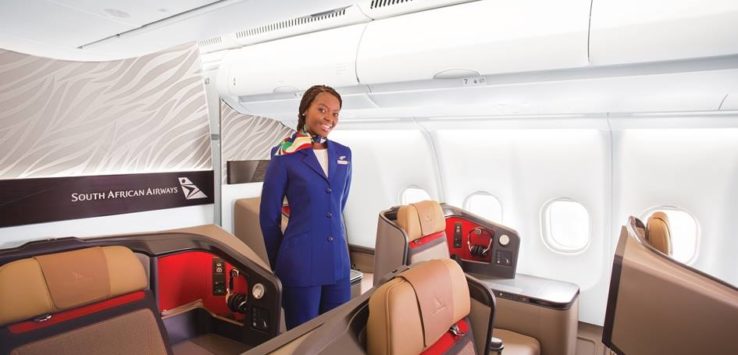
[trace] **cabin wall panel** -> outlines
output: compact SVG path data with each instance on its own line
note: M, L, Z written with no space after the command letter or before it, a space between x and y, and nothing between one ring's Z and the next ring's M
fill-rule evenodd
M49 59L0 49L0 176L2 180L41 178L211 170L212 166L207 98L202 76L198 48L193 44L185 44L162 51L130 59L96 62L83 62ZM207 205L164 210L1 228L2 246L45 237L84 236L177 228L213 222L213 205Z
M212 168L210 149L206 96L201 77L199 55L194 45L182 45L165 51L141 57L107 62L72 62L36 57L0 49L0 152L0 179L12 179L65 176L141 173L145 172L207 170Z
M271 148L275 146L283 139L294 133L294 129L288 127L276 120L268 118L240 113L223 100L220 104L221 130L221 164L220 168L222 172L221 187L221 224L224 229L230 232L234 231L234 217L233 212L236 200L260 196L262 183L226 184L227 175L226 162L234 160L269 160Z
M697 220L699 232L697 256L691 266L738 286L738 272L735 266L735 255L738 251L738 243L733 236L738 225L738 148L738 128L685 128L675 127L659 129L632 126L614 131L614 221L625 221L630 214L640 218L646 210L659 206L673 206L685 210Z
M600 323L609 280L609 266L607 261L611 247L608 219L610 212L610 151L609 132L600 128L567 128L475 129L471 128L441 129L435 131L446 190L446 202L461 207L465 198L476 191L488 191L501 201L503 212L503 223L512 227L520 233L521 243L518 272L572 282L581 287L580 319L595 324ZM567 198L583 204L589 215L589 244L580 252L569 254L555 251L546 246L542 236L541 209L547 202L559 198Z
M348 201L344 214L350 243L374 249L377 229L378 212L400 204L400 195L405 188L412 186L418 187L428 192L432 198L439 198L440 189L437 177L437 172L431 145L426 135L416 129L381 130L377 129L353 130L345 130L339 129L331 134L331 138L350 147L352 152L352 183Z

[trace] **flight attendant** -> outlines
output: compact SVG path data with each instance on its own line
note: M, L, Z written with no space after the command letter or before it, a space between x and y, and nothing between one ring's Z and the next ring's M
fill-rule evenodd
M337 124L342 103L341 97L333 88L319 84L310 88L304 93L299 107L297 131L271 150L271 161L265 174L260 207L260 224L271 266L283 284L283 303L287 328L291 329L349 300L350 296L350 263L342 211L345 207L351 181L351 149L327 138ZM290 209L290 218L283 234L280 227L283 201L286 196Z

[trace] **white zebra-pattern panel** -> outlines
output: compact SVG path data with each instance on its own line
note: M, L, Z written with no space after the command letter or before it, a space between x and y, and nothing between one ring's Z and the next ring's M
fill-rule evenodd
M221 122L222 140L223 182L226 182L226 162L236 160L268 160L271 148L284 139L294 133L294 129L288 127L276 120L264 117L248 115L238 112L223 101L221 101Z
M37 57L0 49L0 152L0 179L15 179L45 177L93 175L212 169L206 96L202 79L199 53L196 44L185 44L163 51L135 58L102 62L76 62Z

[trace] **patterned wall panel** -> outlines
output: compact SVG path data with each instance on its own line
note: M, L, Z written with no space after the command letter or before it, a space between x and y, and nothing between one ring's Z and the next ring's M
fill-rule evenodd
M268 118L243 114L233 109L226 103L221 100L222 159L223 163L223 181L226 182L226 162L234 160L268 160L270 149L286 137L294 133L294 129L288 127L276 120Z
M195 170L212 169L206 95L200 71L199 53L196 45L187 44L141 57L105 62L79 62L47 59L0 49L0 159L0 179L4 179Z

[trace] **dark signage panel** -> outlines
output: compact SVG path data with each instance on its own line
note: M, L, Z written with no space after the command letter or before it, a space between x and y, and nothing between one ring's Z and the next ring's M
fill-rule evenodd
M8 180L0 180L0 227L111 215L213 203L214 185L213 171L200 171L70 177Z

